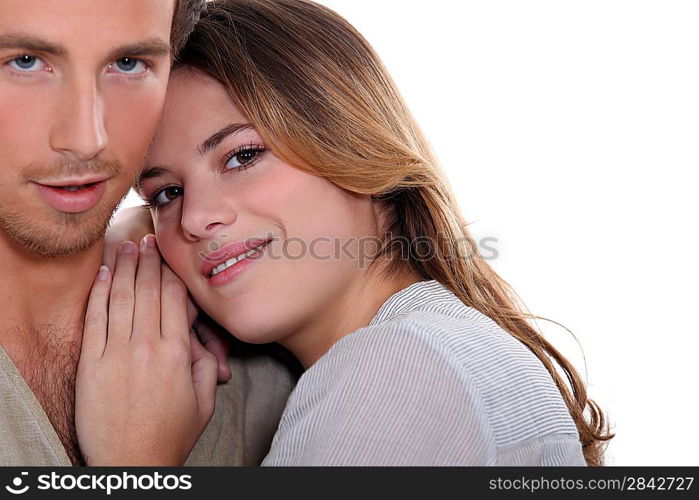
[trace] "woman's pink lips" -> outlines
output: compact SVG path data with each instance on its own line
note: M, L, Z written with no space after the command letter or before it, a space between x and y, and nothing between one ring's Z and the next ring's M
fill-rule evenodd
M216 287L224 286L233 280L250 266L260 259L270 242L267 242L260 250L253 255L245 258L228 268L212 277L207 278L209 285Z
M200 253L201 260L200 269L200 273L206 278L210 277L213 269L230 259L243 254L257 247L268 244L270 240L256 238L228 244L214 252L206 253Z
M35 183L39 192L45 201L53 208L58 211L66 213L82 213L88 211L97 205L105 192L107 180L98 182L76 191L68 191L62 188Z

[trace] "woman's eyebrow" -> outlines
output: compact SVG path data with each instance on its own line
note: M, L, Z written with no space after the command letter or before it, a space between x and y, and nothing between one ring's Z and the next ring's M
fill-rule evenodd
M226 138L231 135L247 130L255 129L250 123L243 124L233 123L224 127L212 135L201 144L197 148L201 156L203 156L208 152L217 146Z
M142 183L147 179L159 177L164 175L168 173L169 169L162 167L145 167L141 172L135 184L136 191L142 191Z
M254 130L254 127L248 123L242 124L234 123L226 126L213 134L197 147L199 152L202 156L219 145L228 136L248 130ZM142 170L135 184L136 190L142 190L142 184L144 180L163 176L170 172L168 168L160 166L154 167L147 167Z

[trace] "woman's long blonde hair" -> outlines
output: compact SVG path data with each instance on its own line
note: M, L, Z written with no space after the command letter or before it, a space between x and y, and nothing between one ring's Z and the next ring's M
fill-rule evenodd
M391 258L387 271L400 273L408 266L424 279L435 279L453 291L466 305L479 310L528 347L546 367L560 391L577 426L587 464L603 465L604 442L612 438L602 410L588 397L585 384L571 363L527 321L541 317L529 314L513 290L479 255L447 180L427 142L378 56L366 41L346 20L328 8L307 0L218 0L211 2L175 64L201 70L223 84L275 154L296 167L322 177L351 192L370 196L384 214L385 238L380 255L391 257L397 252L393 242L397 238L411 246L425 240L437 243L433 257L419 260L420 249L408 248L408 258Z

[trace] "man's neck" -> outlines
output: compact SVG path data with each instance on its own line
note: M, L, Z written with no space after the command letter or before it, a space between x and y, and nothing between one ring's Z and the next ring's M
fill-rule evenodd
M0 233L0 266L2 273L0 280L0 345L16 352L34 347L32 338L18 338L20 332L51 332L51 335L61 335L65 341L80 341L81 337L85 311L91 287L101 261L103 243L102 239L88 251L76 255L47 258L29 254L16 247L12 242L6 241Z
M79 357L86 306L93 281L100 265L103 246L102 240L87 252L67 257L43 258L26 254L3 239L0 232L0 267L2 274L0 281L0 345L7 353L37 398L63 444L73 465L83 464L77 444L74 421L75 376Z

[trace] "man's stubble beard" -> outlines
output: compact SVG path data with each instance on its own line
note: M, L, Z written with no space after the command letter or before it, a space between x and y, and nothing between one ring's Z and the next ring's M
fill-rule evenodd
M104 235L109 225L109 221L123 199L115 204L98 207L85 214L70 214L58 213L54 220L43 219L38 221L28 214L7 211L0 206L0 230L4 232L19 245L27 251L43 257L49 258L79 254L92 248Z
M112 216L128 193L128 187L119 200L113 203L105 204L104 197L98 205L86 213L72 214L54 211L48 216L44 213L29 213L5 207L0 203L0 230L23 249L39 256L47 258L75 255L89 250L104 237ZM90 163L87 170L83 169L80 173L108 173L114 176L109 182L115 182L121 175L122 168L120 163L115 161L109 162L98 161ZM50 169L29 168L29 180L46 178L61 172L66 176L71 174L71 165L64 164Z

